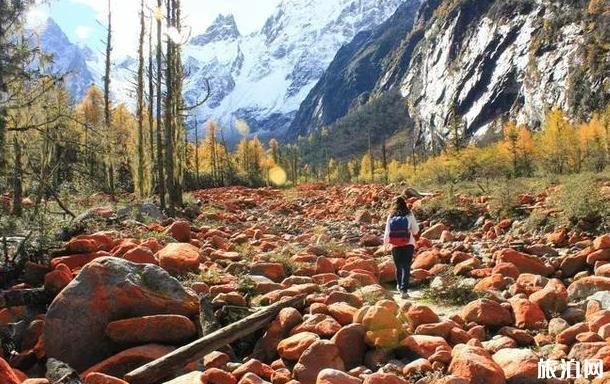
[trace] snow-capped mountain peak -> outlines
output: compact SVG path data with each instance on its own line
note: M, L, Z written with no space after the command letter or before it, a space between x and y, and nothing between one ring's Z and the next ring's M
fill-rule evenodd
M233 15L218 15L214 22L207 28L205 32L191 39L190 43L193 45L201 46L218 41L230 41L239 38L241 35L238 29L235 19Z

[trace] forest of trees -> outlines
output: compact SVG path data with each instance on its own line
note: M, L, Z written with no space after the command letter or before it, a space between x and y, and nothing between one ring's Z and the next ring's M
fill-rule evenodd
M101 192L111 197L128 194L139 200L156 197L161 207L170 212L183 205L183 191L226 185L295 185L301 182L385 182L427 180L443 183L474 179L531 176L542 173L562 174L604 170L610 161L610 107L581 122L571 122L560 109L550 109L540 130L535 133L527 127L506 122L502 141L482 146L469 145L461 130L459 118L452 119L447 143L441 148L427 146L418 129L409 119L401 99L392 94L357 109L336 123L298 139L296 143L281 144L275 139L262 143L256 136L246 135L234 149L226 143L222 128L213 121L195 125L187 135L186 122L190 112L205 102L205 98L187 106L182 96L182 85L185 78L181 56L181 0L157 0L157 9L150 10L140 0L138 66L133 79L136 97L134 110L111 99L112 13L107 14L106 67L102 88L92 85L82 100L72 102L63 84L65 74L48 74L47 67L51 59L32 46L23 26L25 11L31 2L0 0L0 184L1 204L15 216L21 215L24 203L38 210L51 200L73 217L68 198ZM244 132L249 132L246 122L238 121Z

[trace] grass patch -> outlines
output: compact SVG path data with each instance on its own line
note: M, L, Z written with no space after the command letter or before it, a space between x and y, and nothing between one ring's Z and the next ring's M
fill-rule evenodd
M455 306L464 305L474 300L485 297L485 294L478 293L473 290L475 283L472 279L468 279L454 275L451 269L438 275L431 283L429 287L422 290L422 299L431 303L446 305L451 305Z

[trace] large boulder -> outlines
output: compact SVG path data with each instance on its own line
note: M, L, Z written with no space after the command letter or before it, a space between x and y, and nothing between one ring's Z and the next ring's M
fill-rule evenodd
M480 299L469 303L462 309L462 318L468 322L474 322L478 324L493 327L499 327L513 324L512 323L512 317L509 311L497 302L487 299Z
M159 265L170 273L177 275L184 274L190 272L197 272L200 264L201 258L200 250L192 244L186 243L171 243L167 245L156 254L159 261Z
M293 373L294 378L303 384L315 384L318 374L324 369L329 368L344 371L345 369L344 363L340 357L338 347L332 342L325 340L318 340L309 346L303 353L294 368Z
M523 253L510 248L501 250L497 254L497 263L513 263L521 273L529 273L546 276L553 272L551 268L544 264L544 263L539 257Z
M179 315L153 315L119 320L109 323L106 329L106 333L114 342L122 344L144 344L153 343L178 344L187 341L195 336L197 332L195 325L189 318Z
M452 349L452 360L448 370L449 373L465 379L471 384L505 384L506 381L503 369L496 363L485 349L464 344L459 344Z
M57 296L50 306L46 316L43 340L48 356L59 359L77 370L81 371L110 356L117 350L117 346L105 333L108 324L114 320L161 314L176 314L190 317L198 312L198 302L195 295L186 291L179 282L158 266L147 264L137 264L113 257L106 257L94 261L85 266L74 280Z
M539 382L538 375L538 356L530 349L505 348L497 352L493 355L493 359L503 370L508 384L535 384Z

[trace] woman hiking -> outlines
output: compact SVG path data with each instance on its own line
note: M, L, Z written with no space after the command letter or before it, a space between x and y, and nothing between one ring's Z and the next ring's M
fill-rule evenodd
M396 268L397 289L401 292L403 299L410 298L408 294L411 265L415 250L416 243L414 237L419 231L419 226L415 217L407 205L405 197L399 195L395 199L386 223L384 238L384 243L391 246L392 255Z

